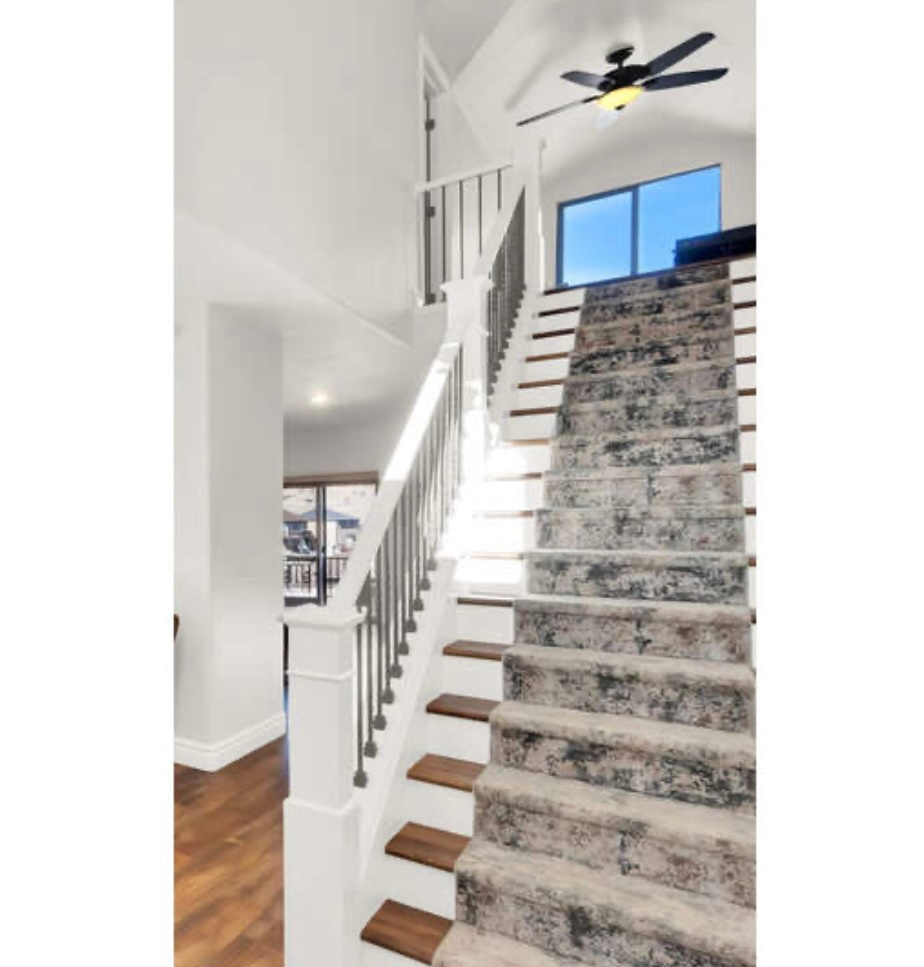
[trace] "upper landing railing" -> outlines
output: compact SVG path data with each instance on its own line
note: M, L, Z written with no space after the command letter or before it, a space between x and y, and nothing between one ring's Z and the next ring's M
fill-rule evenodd
M464 278L471 274L483 253L492 224L501 211L505 199L514 188L515 176L512 163L501 163L418 184L415 189L418 199L419 246L421 258L421 281L424 304L446 300L443 283Z

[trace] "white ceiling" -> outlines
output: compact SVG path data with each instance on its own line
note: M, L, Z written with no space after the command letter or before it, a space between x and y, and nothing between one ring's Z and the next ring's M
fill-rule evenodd
M426 37L450 78L455 78L465 66L515 0L421 0L421 10Z
M283 404L287 428L331 427L381 417L383 402L388 407L402 405L419 382L419 371L433 351L434 335L438 337L442 325L435 320L433 335L363 318L231 238L179 210L175 218L176 294L177 302L195 305L215 304L233 308L235 314L278 329L283 339L284 365ZM323 391L331 401L325 406L311 405L310 396Z
M601 73L606 67L604 52L617 41L628 41L637 48L631 62L645 62L702 30L714 32L717 38L676 67L676 71L728 66L729 74L718 82L686 89L646 93L608 125L601 128L599 108L589 104L530 126L547 141L544 162L547 176L553 178L601 151L631 149L633 144L669 136L673 127L740 136L753 135L755 128L755 12L752 0L516 0L456 81L456 91L471 120L497 150L510 150L517 120L588 95L591 91L561 79L560 74L572 68Z

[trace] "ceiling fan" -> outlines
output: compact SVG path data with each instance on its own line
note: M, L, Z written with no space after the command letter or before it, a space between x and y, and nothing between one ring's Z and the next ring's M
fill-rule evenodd
M713 33L701 32L655 58L646 64L625 64L634 52L634 45L622 43L615 45L606 55L606 62L617 66L603 75L577 70L561 74L563 79L597 90L595 94L519 121L519 127L584 104L595 102L602 108L615 111L621 110L638 98L645 91L655 91L683 87L717 80L725 75L728 69L723 68L665 74L663 72L678 63L715 38Z

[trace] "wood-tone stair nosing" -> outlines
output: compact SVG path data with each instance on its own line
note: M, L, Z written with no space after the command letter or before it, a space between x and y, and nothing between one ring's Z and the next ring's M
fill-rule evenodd
M483 764L446 756L427 753L407 770L407 778L413 780L469 793L473 791L474 783L487 766Z
M362 940L425 964L432 964L436 952L452 925L452 920L387 899L366 925L361 933Z
M386 854L440 870L449 873L453 872L457 860L470 841L471 837L408 821L385 845Z
M513 598L490 595L469 595L467 596L460 596L455 600L458 605L498 607L513 607L514 603Z
M507 644L460 639L444 646L443 655L454 657L461 657L501 662L504 652L511 646Z
M499 703L499 701L447 693L443 693L428 703L426 709L428 713L486 723L491 712Z

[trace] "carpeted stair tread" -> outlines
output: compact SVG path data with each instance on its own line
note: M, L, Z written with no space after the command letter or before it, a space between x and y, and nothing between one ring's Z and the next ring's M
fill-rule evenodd
M433 962L434 967L584 967L579 961L561 958L498 934L480 932L471 926L456 921L436 953Z
M476 783L476 796L479 802L501 802L516 805L525 810L613 829L656 828L663 835L696 849L707 850L730 848L752 858L756 849L755 817L699 805L677 802L614 788L595 786L576 780L550 776L489 764Z
M562 548L536 548L526 552L527 586L531 593L567 594L626 597L648 600L703 601L710 603L747 603L748 554L738 551L626 550Z
M579 954L582 963L636 967L651 964L663 964L750 967L755 963L755 924L753 910L630 877L617 878L568 861L539 854L527 854L475 839L458 862L459 907L466 921L489 930L500 930L523 942L535 933L557 955ZM480 897L498 898L496 903L476 903ZM510 912L533 915L509 917Z
M727 433L729 428L724 425L712 427L677 427L673 426L621 432L585 433L577 434L563 433L554 438L552 448L573 448L601 443L638 442L657 442L677 438L693 437L697 438L718 437ZM737 426L733 425L732 429L737 430Z
M518 598L515 613L515 640L519 643L623 653L660 655L718 661L744 661L748 655L751 624L750 610L747 606L666 601L648 602L633 599L558 594L550 595L524 595Z
M504 696L509 701L620 715L638 716L726 731L749 731L753 720L753 673L744 663L707 661L659 656L645 656L536 645L517 645L509 651L504 662Z
M604 745L623 743L649 748L670 749L682 753L692 752L752 765L755 754L754 737L748 734L714 730L638 717L586 712L562 708L504 701L496 707L491 716L492 729L513 728L570 740L591 741Z

